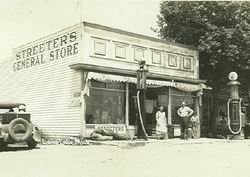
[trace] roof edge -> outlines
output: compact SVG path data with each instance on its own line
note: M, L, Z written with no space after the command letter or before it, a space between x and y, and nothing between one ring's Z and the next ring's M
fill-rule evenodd
M34 42L35 41L41 40L47 37L58 34L64 30L76 27L79 25L79 28L83 23L83 27L86 26L113 32L118 33L119 33L130 36L135 37L141 38L152 41L157 42L163 43L169 45L176 46L193 50L198 51L199 51L197 47L189 45L182 44L177 42L171 42L164 39L162 39L145 35L127 31L125 30L120 29L107 26L99 24L83 21L82 23L78 23L62 29L53 33L50 34L36 39L13 48L12 51L13 51L26 45L28 45Z

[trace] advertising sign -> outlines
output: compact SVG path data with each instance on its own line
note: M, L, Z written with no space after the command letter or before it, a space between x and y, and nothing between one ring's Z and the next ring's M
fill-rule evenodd
M15 61L13 64L13 70L16 71L22 70L28 68L33 67L57 60L77 54L79 45L77 41L78 33L75 31L62 35L32 46L15 52Z

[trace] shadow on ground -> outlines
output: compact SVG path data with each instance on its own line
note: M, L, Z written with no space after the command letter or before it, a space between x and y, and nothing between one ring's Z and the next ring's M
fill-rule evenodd
M9 145L5 147L2 147L0 148L0 152L16 152L25 151L29 151L34 150L29 148L29 147L21 145L20 146L16 145ZM35 149L40 149L40 147L36 147Z

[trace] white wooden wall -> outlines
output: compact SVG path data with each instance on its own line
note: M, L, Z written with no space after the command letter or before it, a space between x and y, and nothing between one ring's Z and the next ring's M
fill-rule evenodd
M56 38L73 31L77 32L77 39L73 42L78 44L78 53L74 55L39 65L17 71L13 71L13 65L16 61L15 55L9 60L2 62L0 60L0 101L5 101L24 102L27 106L27 111L32 114L32 121L41 129L45 136L47 135L54 136L76 136L80 135L80 106L78 102L73 102L73 100L77 100L73 93L79 93L81 88L81 74L79 71L75 71L69 68L69 65L73 63L80 62L82 54L81 49L82 45L81 40L80 24L51 35L15 49L13 53L23 50L51 39ZM45 51L46 57L43 59L48 60L49 55Z

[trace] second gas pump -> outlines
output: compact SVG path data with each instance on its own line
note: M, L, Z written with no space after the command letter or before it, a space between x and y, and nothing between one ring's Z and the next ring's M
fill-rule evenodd
M241 82L237 81L238 76L236 72L231 72L229 75L230 82L227 85L229 86L230 98L227 103L227 108L228 122L228 126L229 130L232 135L230 136L229 137L234 140L244 139L244 133L242 128L243 126L242 115L241 110L242 100L239 96L239 89L240 83Z

